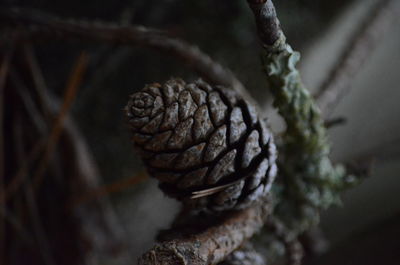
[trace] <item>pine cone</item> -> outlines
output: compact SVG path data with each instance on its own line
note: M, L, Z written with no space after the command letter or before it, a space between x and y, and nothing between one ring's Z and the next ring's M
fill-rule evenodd
M128 104L125 109L133 135L133 140L139 151L151 176L156 177L160 182L160 188L168 195L176 198L196 208L205 208L215 211L244 208L268 193L276 174L276 149L271 135L263 119L259 119L255 107L243 99L235 91L219 86L212 87L201 80L187 84L182 79L171 79L163 85L156 83L146 86L143 90L132 95Z

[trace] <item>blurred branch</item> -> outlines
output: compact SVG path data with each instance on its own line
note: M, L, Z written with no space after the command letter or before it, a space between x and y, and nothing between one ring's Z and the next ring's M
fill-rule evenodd
M36 243L32 240L32 236L29 233L25 228L17 216L8 211L4 208L0 208L0 217L2 218L10 224L17 233L19 236L23 241L31 246L32 246ZM0 260L0 261L4 262L4 258Z
M99 171L85 140L69 114L67 105L71 105L77 89L81 82L87 62L87 57L83 52L78 58L70 76L64 97L63 107L55 104L56 100L48 93L43 77L43 74L39 66L34 53L31 49L26 55L29 67L33 76L37 75L36 80L43 80L40 82L36 82L35 89L43 102L45 111L49 112L50 117L60 116L64 109L64 121L61 127L62 131L57 142L57 147L61 151L61 160L63 164L66 187L70 187L69 197L65 204L67 206L71 204L77 194L90 194L90 191L100 189L101 177ZM110 202L107 197L95 197L85 203L66 209L72 212L72 215L79 224L81 236L90 247L85 257L87 264L96 264L100 258L109 257L119 254L127 244L124 231L118 221Z
M73 203L77 194L91 194L90 192L94 190L100 189L100 175L96 164L90 152L85 140L71 118L66 118L64 131L60 140L60 144L63 151L63 155L66 166L70 171L69 175L75 176L68 181L72 191L66 205L73 205L68 210L72 211L74 217L79 221L83 236L90 244L90 253L86 255L86 259L95 259L95 261L87 262L89 264L98 264L100 257L107 257L114 256L121 253L128 244L126 234L118 220L110 202L106 196L100 197L91 197L89 201L84 201L78 205Z
M243 95L248 94L240 82L230 71L214 61L197 47L189 44L179 39L167 36L161 31L140 26L133 26L117 25L113 23L63 20L37 11L22 9L4 9L0 11L0 27L4 29L17 29L17 35L13 31L10 35L4 34L3 39L12 38L16 38L20 40L41 40L49 38L75 39L81 41L92 41L146 47L162 51L179 59L186 65L198 73L206 79L214 83L228 86L240 91Z
M46 102L46 91L49 91L44 77L35 55L32 45L26 44L22 47L26 63L29 69L29 73L37 95L39 103L38 107L43 113L45 119L49 124L52 120L52 118L50 106Z
M74 99L84 71L87 58L83 53L78 60L65 91L64 100L62 107L55 120L51 131L49 135L45 135L39 139L29 152L24 160L21 160L21 165L16 174L8 185L4 191L0 192L0 204L4 203L9 198L17 191L21 184L23 184L30 169L34 161L39 158L42 153L37 170L35 171L33 179L33 185L38 186L42 180L45 171L47 167L48 161L56 145L62 131L65 118ZM18 77L17 73L13 72L11 78L18 89L22 99L25 103L24 105L28 108L27 112L32 115L32 119L36 121L35 124L39 126L41 119L37 117L40 115L34 107L30 96L26 94L25 88ZM48 104L41 104L40 106L48 109L49 110ZM47 99L39 97L44 101Z
M396 136L396 138L385 141L380 142L374 146L368 149L360 154L354 156L351 160L347 161L347 164L352 168L359 171L369 173L372 167L375 162L383 162L398 159L400 156L400 138Z
M42 255L43 260L46 265L54 265L55 263L54 259L47 236L44 230L42 219L41 215L40 215L33 190L33 186L27 178L27 185L24 185L24 189L25 201L26 201L30 219L32 223L33 230L40 254ZM15 119L14 124L14 136L16 155L17 161L26 161L26 156L24 148L25 140L24 142L23 129L21 116L19 113Z
M328 129L341 125L344 125L347 121L348 120L344 117L334 117L336 118L326 119L324 122L324 126Z
M11 180L4 191L0 195L0 205L6 204L7 200L11 198L25 181L29 171L34 162L39 156L41 151L45 145L45 138L39 139L26 156L25 160L22 161L20 166L15 175Z
M17 171L13 177L12 177L7 186L0 194L0 204L3 205L8 199L12 197L24 182L34 162L39 158L42 151L45 145L47 136L43 136L34 144L28 152L24 160L20 160L20 165ZM21 79L14 69L10 69L10 81L15 87L18 93L24 104L23 104L26 109L32 120L37 126L40 131L42 123L38 111L35 107L31 97L27 92L28 88L27 89L21 81Z
M74 206L91 201L91 200L108 195L108 194L120 191L133 186L147 179L148 177L147 173L143 171L131 177L127 178L126 178L112 182L111 184L105 185L92 190L87 191L85 194L81 195L72 201L72 206Z
M140 265L165 264L183 264L202 265L215 264L224 260L226 257L240 246L263 226L265 220L270 211L269 203L262 202L259 204L247 209L227 213L221 217L215 216L213 218L214 224L204 227L197 232L179 236L173 239L158 243L153 248L143 255L139 262ZM202 219L197 218L197 223L200 223Z
M84 98L87 94L89 98L94 94L99 87L101 87L112 72L118 71L123 63L130 60L132 55L133 51L130 47L123 47L120 46L116 47L108 47L101 49L101 51L91 55L91 68L96 70L90 75L89 75L85 83L84 87L82 87L83 94L81 96Z
M45 171L47 167L48 161L55 147L63 129L64 121L71 106L74 100L79 86L83 77L84 72L86 68L88 58L86 54L82 53L77 60L72 72L68 83L65 90L64 99L59 112L56 117L45 147L44 152L40 161L37 169L33 177L33 183L36 188L41 182L43 178Z
M96 264L100 258L115 258L125 246L124 232L119 223L107 198L95 198L88 203L71 208L63 208L78 194L85 194L92 190L96 190L100 185L100 175L83 137L75 126L68 114L68 109L71 104L84 69L85 58L79 60L69 80L64 98L64 106L60 107L55 98L51 97L43 79L38 82L43 76L33 51L24 47L22 51L18 50L15 55L21 55L22 59L13 61L13 66L10 77L11 89L16 90L15 96L22 105L17 107L16 112L21 109L25 115L22 123L24 136L13 145L18 146L24 145L22 140L28 140L24 149L28 150L23 158L16 158L19 164L19 168L7 188L7 195L2 194L2 203L18 190L20 186L24 184L26 195L36 200L40 198L62 194L58 197L63 199L53 204L62 209L43 209L43 200L40 205L30 205L30 213L38 207L41 212L72 211L62 219L51 220L50 225L63 226L63 233L68 233L69 238L78 238L80 244L86 244L82 254L88 264ZM42 189L40 193L33 194L30 180L27 176L35 174L33 162L40 160L40 155L46 147L48 137L57 123L57 117L60 125L58 140L54 142L53 151L47 167L61 169L53 181L46 182L47 188ZM39 213L36 217L32 215L31 223L36 222L34 239L40 240L40 245L33 245L31 249L42 247L41 252L46 251L47 247L41 243L46 241L46 235L41 233L37 218L47 218ZM56 244L49 247L56 252L63 248L63 244ZM48 232L47 236L53 238L57 236L46 225L44 229ZM30 129L29 134L32 138L30 142L26 136L26 127ZM75 251L63 249L64 254ZM70 259L80 259L79 254ZM46 119L46 112L49 112L50 119ZM60 116L64 116L61 120Z
M399 17L400 13L400 5L398 0L381 0L372 8L371 12L367 17L353 37L349 42L348 46L344 51L336 65L322 85L318 90L316 96L318 103L325 118L329 117L335 108L351 88L351 83L356 75L360 70L365 62L370 58L373 51L382 41L383 37L393 24L393 21Z

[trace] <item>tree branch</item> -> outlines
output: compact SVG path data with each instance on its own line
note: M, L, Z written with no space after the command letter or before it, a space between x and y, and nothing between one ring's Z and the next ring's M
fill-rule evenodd
M365 62L370 58L373 51L381 42L384 35L393 24L393 20L398 18L400 11L400 6L398 0L382 0L372 8L371 13L362 24L359 30L350 41L348 46L345 50L334 68L318 90L316 97L319 105L324 117L328 118L341 100L349 91L354 77L360 70Z
M269 245L279 240L284 243L289 264L300 264L303 256L302 246L298 240L299 235L318 223L321 210L340 202L341 191L355 183L348 181L354 179L349 177L342 165L334 165L329 157L331 147L320 111L314 99L304 85L296 65L300 59L300 54L292 49L286 42L274 10L271 0L257 1L258 9L267 11L254 12L258 28L260 38L264 48L262 52L263 66L270 89L274 97L274 105L286 123L286 129L282 136L282 143L279 147L279 178L275 185L275 196L276 204L271 215L275 225L274 229L265 230L278 237L270 239ZM272 33L273 38L267 40L264 36ZM247 0L254 11L254 1Z
M285 41L285 37L281 29L279 20L278 20L274 5L271 0L248 0L248 3L254 14L255 19L258 30L258 34L261 41L264 46L264 48L274 50L280 50L284 48Z
M210 82L231 87L237 90L242 94L248 95L242 84L230 71L211 59L208 55L204 53L197 47L189 44L179 39L168 36L159 30L137 26L118 25L113 23L81 21L75 20L65 20L37 11L25 9L4 9L0 11L0 27L4 29L17 29L17 34L13 31L3 34L2 41L14 38L21 40L34 40L53 39L57 37L63 39L73 39L81 41L91 41L107 43L146 47L164 52L180 60L187 66L195 71Z
M222 261L231 253L243 244L243 243L261 229L266 218L270 211L269 203L262 202L256 206L246 209L234 212L228 213L220 217L213 217L213 224L204 227L193 233L192 231L186 235L176 236L172 239L159 243L146 253L142 257L139 261L139 265L183 264L202 265L215 264ZM197 218L197 223L202 219ZM184 227L189 227L187 223Z

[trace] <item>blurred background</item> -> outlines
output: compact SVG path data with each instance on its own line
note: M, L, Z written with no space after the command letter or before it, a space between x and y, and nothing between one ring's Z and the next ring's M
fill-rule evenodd
M179 208L178 203L162 195L155 180L143 177L143 165L134 152L122 111L130 95L148 83L163 82L172 76L192 80L199 77L169 55L143 48L74 41L67 42L56 39L15 46L8 73L4 80L2 116L4 172L1 188L8 188L17 176L22 180L2 202L0 216L1 264L131 264L153 244L157 231L168 227ZM313 264L400 264L400 254L395 252L400 248L400 162L400 108L398 103L400 76L400 19L392 19L375 49L371 49L361 69L351 78L350 91L337 106L331 117L344 117L346 122L329 130L333 146L334 161L346 162L365 157L372 157L375 162L370 175L361 185L345 194L342 207L330 209L323 214L321 226L330 247L328 252L312 260ZM186 1L182 0L86 1L28 1L4 0L0 7L24 7L38 9L60 17L115 22L121 24L138 24L160 29L196 45L214 59L232 70L263 108L266 116L270 117L272 129L278 133L283 124L271 108L271 98L266 89L259 57L260 48L252 15L245 0L218 0ZM274 1L289 43L302 53L301 69L304 81L312 92L319 88L348 46L350 41L382 0L296 0L292 1ZM58 115L38 119L35 113L58 112L66 97L64 93L80 63L82 51L86 54L86 66L68 117L55 147L35 152L35 142L46 136L55 134L51 126ZM6 57L6 45L1 42L3 63ZM40 180L37 188L30 188L36 181L35 176ZM42 97L48 103L35 104Z

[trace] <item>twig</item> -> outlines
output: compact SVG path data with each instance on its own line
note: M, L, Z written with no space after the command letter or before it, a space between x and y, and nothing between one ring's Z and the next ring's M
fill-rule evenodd
M29 183L23 187L25 187L25 198L34 229L35 236L38 242L39 251L43 258L44 263L48 265L55 265L54 259L51 252L49 243L46 235L44 231L43 226L38 210L35 197L33 192L33 188L31 183ZM24 161L26 158L24 148L23 127L22 129L20 114L15 119L14 124L15 146L17 161Z
M189 67L211 82L217 84L224 85L234 88L244 95L248 95L248 93L238 79L230 71L214 61L197 47L176 38L170 37L166 35L158 30L147 28L140 26L128 26L124 25L120 26L112 23L62 20L41 12L23 9L9 9L0 11L0 27L7 28L11 27L18 30L20 40L29 39L42 39L46 37L54 38L58 37L66 39L76 39L80 41L91 41L147 47L164 52L180 60Z
M215 224L204 229L199 232L180 237L159 243L139 259L139 265L181 264L202 265L215 264L222 261L231 253L257 232L263 225L266 217L270 211L269 205L263 202L259 205L240 211L228 213L219 219L215 217Z
M123 63L131 58L130 56L133 51L128 47L119 47L113 48L109 47L102 55L92 56L92 62L91 64L93 69L95 69L94 73L90 76L86 82L85 81L86 85L82 89L85 95L89 95L89 97L97 90L106 79L113 72L120 68Z
M24 159L16 159L20 164L17 175L13 178L7 190L6 198L10 198L22 184L29 185L26 181L34 162L37 161L47 142L48 130L51 120L46 120L44 116L46 111L49 112L49 118L54 117L60 109L55 99L50 97L43 79L39 82L33 80L34 76L42 78L41 70L32 51L25 48L22 53L27 64L20 65L22 69L11 69L12 84L17 90L16 96L20 98L24 109L24 113L28 113L27 121L32 122L36 130L30 133L38 133L41 137L37 142L30 143L28 154ZM89 265L99 256L117 255L125 244L124 235L111 206L106 197L93 199L90 203L69 209L73 212L69 215L79 227L78 235L90 246L90 253L85 256ZM57 144L62 149L60 160L62 164L64 186L65 190L71 187L73 193L67 192L70 196L63 202L58 202L62 205L67 204L74 194L85 194L88 190L92 190L99 186L99 176L98 171L82 136L74 125L70 118L66 115L60 138ZM21 81L20 70L24 71L26 66L29 88ZM39 251L45 251L41 244ZM38 108L43 107L43 114Z
M357 182L349 182L343 166L333 164L329 157L330 147L325 126L318 107L312 96L302 82L300 73L296 67L301 55L292 49L286 42L284 35L281 29L271 0L255 1L247 0L254 11L254 5L258 6L258 10L265 10L261 12L254 12L259 31L265 31L259 33L264 48L262 53L263 65L269 87L274 97L274 105L286 122L286 129L282 136L282 144L279 148L279 168L280 182L275 183L276 191L275 195L276 205L271 216L273 232L284 243L289 264L300 264L303 254L302 246L298 239L299 235L318 223L321 210L340 202L340 192ZM267 42L264 34L274 34L275 43ZM277 239L271 239L272 243Z
M0 193L0 204L4 203L12 194L16 192L22 183L26 180L25 176L26 176L33 163L43 151L43 154L40 160L39 165L33 177L34 185L38 186L40 183L47 166L48 161L53 150L56 145L62 131L64 120L73 101L83 74L86 64L86 55L82 54L78 60L66 89L64 102L51 130L49 137L45 136L41 139L39 139L28 154L25 160L23 160L21 166L7 187L5 191ZM16 77L14 76L13 80L17 85L21 86ZM27 112L33 115L36 111L34 108ZM32 106L27 101L26 107ZM22 97L23 100L29 100L29 98ZM49 111L48 104L44 104ZM44 97L42 100L46 100Z
M10 224L14 229L23 241L31 246L32 246L36 243L32 240L32 235L27 231L21 222L15 215L8 211L4 208L0 208L0 217L2 218ZM0 260L0 261L4 261L4 259ZM1 263L4 264L6 263Z
M22 105L25 110L31 121L34 125L37 130L39 134L43 136L43 138L47 137L49 133L48 124L52 121L46 120L39 108L42 106L35 102L35 96L31 93L32 89L23 82L23 75L19 69L18 71L15 67L11 69L10 74L11 83L16 90L16 94L21 100Z
M328 119L324 121L324 126L328 129L333 128L331 127L336 127L336 126L345 124L347 121L348 120L344 117L338 117L334 118Z
M43 178L50 156L52 153L62 132L63 126L64 121L72 103L74 101L77 91L82 79L87 63L87 55L83 52L78 59L76 64L73 69L72 73L66 88L64 96L64 100L59 113L56 118L56 119L52 128L45 148L44 153L39 163L39 165L33 177L33 183L36 188L41 182Z
M37 63L32 52L32 48L26 44L23 48L24 57L28 65L34 87L37 93L40 104L39 105L47 119L43 119L42 115L39 111L28 92L29 88L22 82L18 72L13 69L10 72L11 80L13 84L17 89L18 94L19 94L27 113L31 116L31 119L36 126L36 128L44 135L33 146L29 152L25 160L23 160L21 165L14 177L13 177L5 190L0 192L0 204L2 204L8 200L18 189L24 182L27 179L25 178L33 164L39 157L48 143L47 123L50 123L51 113L51 108L46 90L46 85L42 74L40 68Z
M25 181L30 169L35 161L39 158L42 151L46 143L47 135L42 136L31 148L24 160L20 161L21 163L20 167L12 178L4 191L0 193L0 204L5 203L19 188ZM29 114L31 119L36 126L39 131L44 129L44 122L41 118L40 114L28 92L28 88L20 81L21 79L18 74L14 69L10 69L10 79L11 83L15 86L18 93L23 103L23 107L26 108L26 112Z
M375 146L371 147L366 151L360 154L356 155L348 161L347 160L346 164L351 170L355 172L359 172L363 175L369 176L375 163L388 161L398 159L400 156L400 152L399 148L400 144L400 138L396 138L381 142Z
M356 74L359 72L365 62L370 58L373 51L382 41L383 36L389 29L393 25L393 21L399 17L400 11L399 1L395 0L381 0L377 5L372 8L371 13L362 24L358 31L350 41L348 46L345 50L334 68L318 90L316 97L321 110L325 118L329 117L342 98L348 93L351 88L351 82Z
M131 187L147 179L148 177L147 173L143 171L138 174L137 174L132 177L126 178L119 180L115 181L110 184L102 186L90 191L87 191L85 194L78 197L72 201L72 207L76 206L83 203L86 203L92 200L97 198L102 197L108 194L120 191L127 188L127 187Z
M34 88L37 94L39 101L39 106L42 110L46 121L49 123L51 122L51 110L49 104L46 104L46 97L48 97L46 92L48 90L43 74L34 54L32 46L27 44L22 48L23 50L24 58L28 66L31 77L32 83L34 84Z
M71 215L74 219L74 222L78 222L80 227L79 236L84 239L86 243L90 245L90 250L85 256L86 262L89 264L98 262L98 257L114 256L121 253L122 248L127 246L126 234L119 223L117 218L109 201L106 197L96 197L84 204L76 205L72 208L66 209L71 211ZM61 154L62 166L64 169L65 185L71 188L72 192L67 193L70 195L66 200L65 205L70 204L76 194L88 194L92 190L97 190L100 185L101 176L84 138L79 131L72 119L66 113L61 134L57 146L62 150ZM60 112L60 108L56 101L47 90L44 81L35 84L35 90L40 95L43 100L43 108L50 113L50 117L55 116L55 113ZM24 51L29 52L27 60L32 61L28 64L32 75L38 75L43 78L42 71L37 63L35 55L29 50ZM37 67L35 70L31 67Z
M272 52L278 51L284 49L285 41L285 37L281 29L279 20L278 20L274 5L271 0L247 0L248 3L254 14L255 19L258 30L258 34L261 41L264 47Z
M45 145L45 138L43 138L38 141L32 148L29 152L20 166L20 167L15 175L4 191L4 192L0 194L0 204L3 205L14 194L16 193L16 192L26 179L26 177L29 172L29 170L33 163L39 156L41 151Z
M127 247L128 241L126 237L126 233L122 228L114 211L112 206L107 197L97 197L83 204L75 205L69 209L74 217L75 221L79 222L81 237L85 239L91 246L90 253L86 254L86 259L91 259L91 262L87 262L88 264L99 263L92 260L98 258L96 254L104 257L108 255L113 256L120 254L123 247ZM72 191L66 203L67 207L74 198L75 194L85 194L92 190L96 190L100 185L100 176L99 171L90 152L85 140L72 120L67 118L65 122L65 126L60 144L63 151L62 156L64 168L68 168L67 176L69 180L66 180Z

